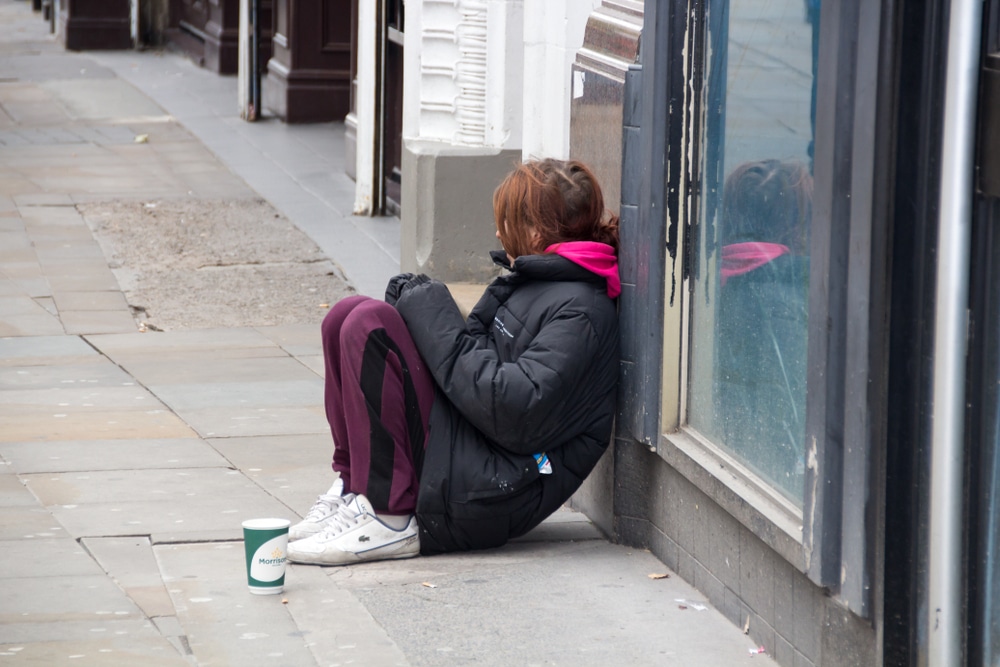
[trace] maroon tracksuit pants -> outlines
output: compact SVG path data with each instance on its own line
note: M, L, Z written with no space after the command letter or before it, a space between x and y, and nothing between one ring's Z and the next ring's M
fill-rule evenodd
M434 381L419 354L402 318L392 305L368 297L352 296L338 302L327 315L322 325L322 341L325 363L325 410L334 440L333 469L341 474L345 491L364 494L376 510L389 514L412 514L415 510L431 405L434 397Z

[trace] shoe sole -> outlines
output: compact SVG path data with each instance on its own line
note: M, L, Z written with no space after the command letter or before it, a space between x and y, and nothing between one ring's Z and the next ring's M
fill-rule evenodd
M290 548L287 554L287 559L292 563L338 566L377 561L406 559L415 557L419 555L419 547L415 550L408 550L392 553L368 555L349 552L341 552L337 554L345 560L335 561L325 558L325 554L293 554Z

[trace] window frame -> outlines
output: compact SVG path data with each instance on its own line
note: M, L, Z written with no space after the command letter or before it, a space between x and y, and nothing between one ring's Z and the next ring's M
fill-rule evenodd
M791 564L828 589L857 614L870 616L876 520L874 471L878 467L878 437L884 428L884 391L886 380L887 235L872 223L887 208L888 170L884 166L889 135L879 112L892 105L878 79L887 75L882 4L824 0L821 8L814 183L815 191L811 252L806 437L809 444L804 505L801 511L737 460L684 424L689 347L688 291L692 286L692 244L684 242L697 237L699 161L689 159L703 147L706 22L718 0L669 0L667 3L647 3L640 116L642 128L664 127L659 156L656 142L645 140L642 153L654 187L641 193L639 216L655 242L663 241L663 289L651 306L662 314L659 392L647 392L646 406L655 393L658 410L646 411L646 423L632 419L632 437L649 445L669 464ZM655 437L649 428L649 412L659 416ZM656 236L657 215L661 227L666 219L663 237ZM657 111L657 99L671 112ZM879 63L879 66L858 67L858 63Z

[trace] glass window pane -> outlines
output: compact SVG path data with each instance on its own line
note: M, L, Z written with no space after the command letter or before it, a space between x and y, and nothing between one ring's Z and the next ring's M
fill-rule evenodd
M1000 312L996 306L1000 301L1000 286L996 281L996 271L1000 266L1000 237L992 233L975 235L974 239L986 244L985 256L989 258L980 266L974 266L974 280L980 284L981 301L975 302L973 320L982 322L981 333L977 332L973 339L972 358L978 369L970 374L974 384L979 389L970 396L970 401L980 408L972 413L978 416L969 433L970 454L973 458L981 492L974 496L972 514L978 513L978 524L969 527L977 533L977 552L973 556L978 576L977 587L979 609L974 610L982 655L979 664L1000 667L1000 520L1000 401ZM983 215L978 224L986 227L995 226L1000 210L994 203L992 220Z
M1000 530L995 519L1000 513L1000 457L995 456L1000 450L1000 432L995 430L991 445L994 456L986 477L988 503L984 514L989 518L984 522L983 543L981 561L983 568L980 581L982 601L982 627L984 664L995 666L1000 665ZM1000 414L1000 406L996 406L995 400L991 407L994 411L993 416Z
M812 190L812 154L815 112L815 78L820 0L731 0L709 3L703 152L701 162L694 277L691 294L691 335L687 412L687 423L740 460L799 505L803 496L809 255Z

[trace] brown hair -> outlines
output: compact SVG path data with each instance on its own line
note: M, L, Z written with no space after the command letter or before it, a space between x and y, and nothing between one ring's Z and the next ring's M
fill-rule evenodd
M618 251L618 217L606 211L600 186L591 170L581 162L546 159L519 164L495 190L493 197L495 221L502 245L511 257L541 253L552 244L570 241L594 241L608 244Z
M724 244L753 241L780 243L788 246L793 254L804 254L808 252L812 210L813 180L806 165L797 162L768 159L760 161L744 163L736 167L726 180L724 187L722 216Z

